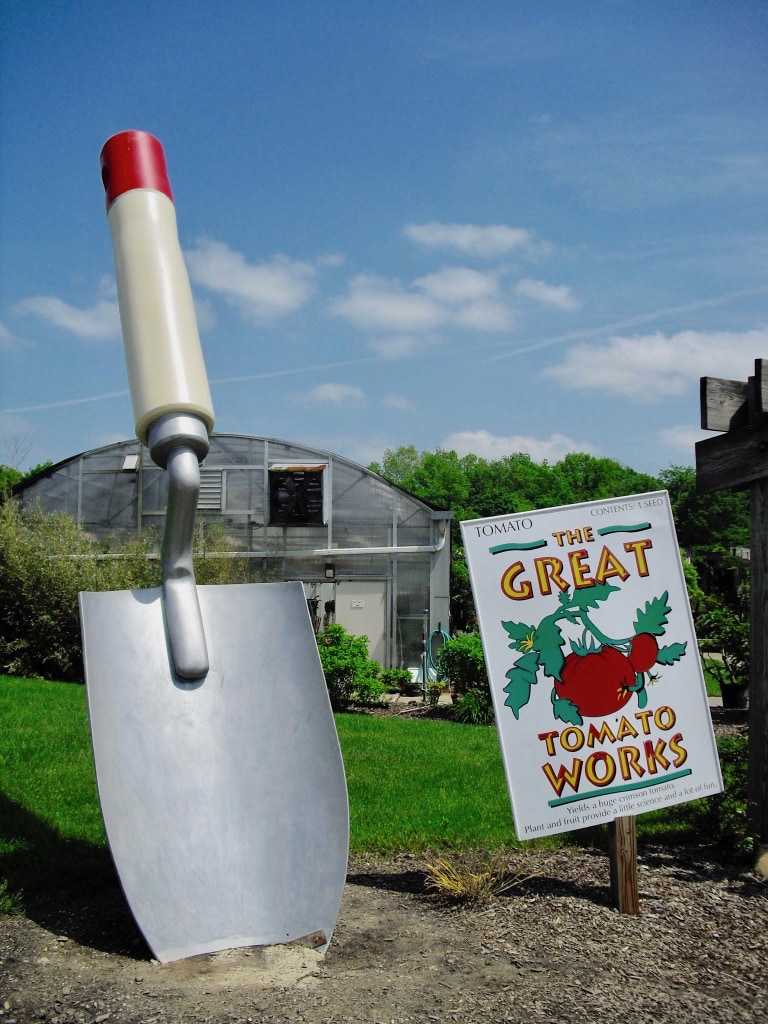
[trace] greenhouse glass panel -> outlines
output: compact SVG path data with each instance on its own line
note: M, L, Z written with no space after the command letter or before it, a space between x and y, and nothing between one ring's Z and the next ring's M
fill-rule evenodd
M99 473L83 472L82 484L81 520L85 525L101 527L107 530L114 527L136 528L137 522L137 501L136 478L134 473Z
M48 477L42 478L28 488L22 495L22 503L25 505L38 503L45 511L61 511L67 513L77 522L79 510L80 484L80 459L59 468Z
M168 493L168 484L167 473L151 464L143 467L141 477L142 499L141 504L143 513L164 513L166 508Z
M227 469L224 474L224 509L228 512L248 512L252 514L258 514L259 518L263 518L264 512L264 497L263 474L255 469Z
M338 519L334 517L333 528L333 547L346 548L389 547L392 543L392 531L389 525L376 526L372 524L362 524L356 523L348 525L340 525Z
M263 463L263 443L253 438L224 434L220 435L212 434L209 440L209 452L204 462L205 468L212 468L221 466L259 464Z
M335 460L333 464L333 494L334 522L339 525L355 524L364 525L370 524L379 525L383 523L387 524L391 521L392 489L384 481L370 475L351 465Z

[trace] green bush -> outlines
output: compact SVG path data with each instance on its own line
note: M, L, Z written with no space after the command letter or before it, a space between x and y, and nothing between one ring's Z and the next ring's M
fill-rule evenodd
M705 836L728 852L744 856L750 854L755 848L756 839L752 833L748 813L747 791L748 741L745 735L718 737L717 745L724 785L722 793L673 808L673 817L692 822L698 834Z
M707 659L707 668L716 678L721 687L729 685L738 686L746 686L749 682L749 656L750 622L735 610L724 605L700 614L697 625L700 636L704 639L709 651L718 652L722 659Z
M464 724L485 725L492 725L495 720L495 714L489 692L477 689L471 689L459 694L452 708L452 717L457 721Z
M381 667L379 663L369 658L367 646L368 638L364 636L352 636L339 624L332 624L317 636L318 648L332 706L336 710L343 710L353 703L364 704L376 703L386 691L386 684L380 679Z
M82 649L78 603L78 592L142 589L161 585L161 566L157 554L160 539L151 531L119 537L106 545L100 545L79 528L67 513L46 513L36 507L24 508L11 499L0 503L0 673L67 681L83 681ZM223 530L216 525L203 534L198 530L195 548L195 569L197 582L213 584L243 582L247 577L247 560L226 556Z
M478 632L459 634L453 639L446 641L440 650L437 659L439 671L449 682L452 691L459 694L472 690L478 690L490 693L481 639Z
M0 670L12 674L71 680L82 679L82 663L77 595L80 590L94 589L96 561L91 543L67 515L47 515L37 510L21 510L13 501L7 501L0 506Z
M446 640L438 655L438 669L448 681L452 692L457 695L452 711L453 717L459 722L471 724L491 724L494 720L494 713L480 634L473 632L459 635L453 639Z
M380 679L388 692L395 692L404 693L415 687L410 672L406 669L399 669L394 668L385 670L380 673Z

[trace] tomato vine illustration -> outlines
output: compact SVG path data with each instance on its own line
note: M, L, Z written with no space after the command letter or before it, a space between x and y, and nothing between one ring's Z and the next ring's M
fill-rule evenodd
M609 583L601 583L588 588L564 591L560 594L557 608L537 624L508 621L501 623L510 639L509 647L522 654L506 674L509 681L504 691L507 695L506 703L518 719L521 709L528 703L540 673L553 681L551 699L554 718L573 725L582 725L584 718L602 717L617 712L635 697L641 710L648 702L647 685L655 679L650 670L656 665L667 666L674 664L686 653L687 642L659 646L659 638L663 637L671 610L666 591L637 610L631 635L618 639L607 636L593 621L593 614L619 587ZM580 629L579 638L566 641L560 623ZM569 642L571 651L563 653Z

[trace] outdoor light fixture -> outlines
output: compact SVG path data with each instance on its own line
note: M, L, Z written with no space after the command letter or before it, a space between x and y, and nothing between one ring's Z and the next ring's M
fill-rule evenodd
M331 580L335 578L335 570L334 563L330 562L325 562L325 578Z

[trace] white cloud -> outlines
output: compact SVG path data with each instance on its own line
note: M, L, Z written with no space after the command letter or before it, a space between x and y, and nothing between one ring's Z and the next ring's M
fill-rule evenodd
M381 400L382 405L400 411L408 412L414 409L414 402L408 397L398 394L391 393L384 396Z
M433 330L443 324L447 318L447 312L442 305L426 294L417 294L405 291L399 281L390 281L376 275L358 275L350 283L347 295L334 298L329 303L328 308L331 314L339 316L362 328L377 330L391 330L397 332L416 332Z
M310 391L308 396L311 401L326 402L339 405L353 403L358 404L365 398L364 393L360 388L339 383L332 383L328 382L317 386Z
M33 313L56 326L85 340L98 340L116 337L120 334L119 312L117 302L102 300L89 309L82 309L72 306L55 296L34 296L23 300L17 304L14 311L20 314Z
M581 304L573 295L569 286L563 285L556 286L547 284L543 281L529 278L524 278L517 283L515 290L518 295L530 298L548 305L553 305L564 310L572 310L580 308Z
M459 267L443 269L419 278L407 290L398 280L390 280L374 275L358 275L350 283L347 295L334 298L328 304L329 312L365 329L380 331L391 331L397 334L396 338L372 342L373 348L390 357L409 353L415 346L412 336L429 334L442 327L458 326L475 330L496 331L509 329L512 319L510 311L496 296L499 287L495 275L479 273L468 268Z
M345 258L342 253L334 252L328 252L318 257L317 262L318 266L337 267L343 265L345 262Z
M649 208L726 196L737 201L742 197L764 197L768 189L768 161L765 150L765 127L762 121L742 117L734 111L706 112L683 108L660 117L657 109L642 113L634 109L630 117L623 111L539 126L529 141L532 156L557 187L574 190L587 202L600 209L614 211Z
M499 301L479 301L467 305L458 310L456 314L456 320L459 325L473 330L490 331L501 331L508 330L513 325L513 317L511 311Z
M426 339L406 334L399 334L388 337L369 340L369 346L386 359L396 359L411 356L422 350Z
M768 330L754 330L742 333L684 331L668 337L660 333L642 336L610 338L606 344L578 345L568 350L562 363L543 371L543 375L555 379L565 388L598 391L605 396L629 398L636 402L655 402L685 393L704 376L710 376L744 380L753 373L755 360L768 349Z
M423 224L409 224L405 226L403 234L412 241L431 249L447 249L459 251L479 258L496 258L517 249L530 246L533 241L533 235L528 230L499 224L485 225L461 224L446 224L438 222L431 222Z
M468 267L447 267L414 280L414 286L418 288L438 301L450 305L454 305L483 300L498 294L498 280L494 274L482 273Z
M14 335L4 323L0 322L0 352L12 353L24 348L32 347L33 343Z
M202 239L195 250L186 250L185 255L191 279L198 284L220 294L240 308L244 315L261 320L275 319L301 308L309 299L312 293L316 271L312 265L277 254L268 262L249 264L242 254L229 248L226 244L209 239Z
M198 296L193 296L196 320L199 331L211 330L215 325L216 321L211 302Z
M697 428L683 425L679 425L659 430L657 436L662 442L670 447L686 452L689 456L693 455L694 447L697 442L714 435L710 432L704 431Z
M442 442L441 447L446 450L455 450L459 456L471 453L488 460L497 460L518 452L527 453L536 462L556 462L571 452L584 452L590 454L597 454L595 447L583 441L576 441L561 434L552 434L549 438L541 439L519 435L504 436L494 435L486 430L456 432L450 435Z

